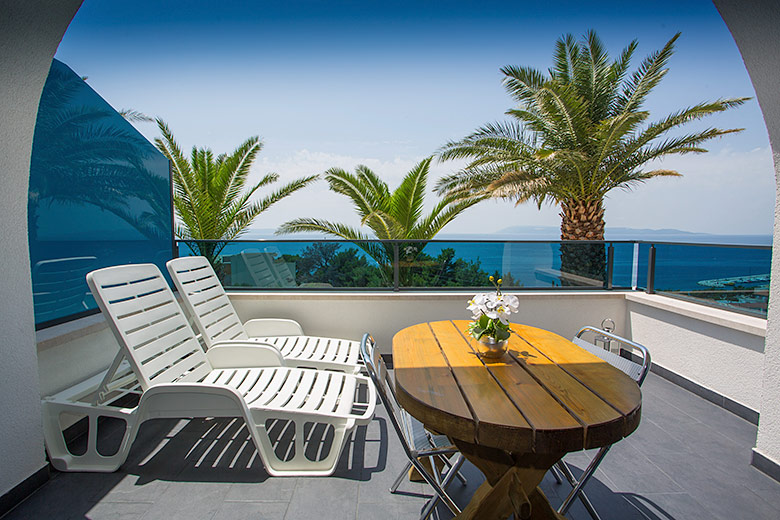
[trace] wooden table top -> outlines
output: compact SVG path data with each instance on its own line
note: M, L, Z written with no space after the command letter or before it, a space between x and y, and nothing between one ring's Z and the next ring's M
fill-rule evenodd
M641 413L641 393L638 384L622 372L559 335L535 327L513 324L507 354L497 360L482 359L477 354L476 341L465 332L468 320L422 323L402 330L393 338L393 356L396 390L400 404L430 429L454 438L480 445L520 453L557 453L575 451L611 444L633 432L639 425Z

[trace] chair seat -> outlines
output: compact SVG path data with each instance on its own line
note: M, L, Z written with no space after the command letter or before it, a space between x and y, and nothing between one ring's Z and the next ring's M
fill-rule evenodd
M421 452L433 450L450 450L455 451L456 449L447 437L443 435L433 435L425 429L424 425L418 420L411 416L405 409L400 409L403 425L408 434L408 438L411 442L411 449L416 452Z
M360 342L345 339L308 336L278 336L276 337L253 337L249 340L273 345L279 350L284 358L294 360L299 365L304 362L309 361L320 363L332 363L350 365L359 365Z

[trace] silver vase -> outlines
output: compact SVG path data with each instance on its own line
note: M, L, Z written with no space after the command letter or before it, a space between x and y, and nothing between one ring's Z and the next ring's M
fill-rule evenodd
M502 357L505 353L507 349L508 340L498 340L492 337L487 336L483 336L477 340L480 345L480 355L485 358L496 359Z

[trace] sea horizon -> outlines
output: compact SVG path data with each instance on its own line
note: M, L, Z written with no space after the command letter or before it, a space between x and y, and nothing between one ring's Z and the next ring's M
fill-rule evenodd
M772 233L740 234L717 234L701 232L693 232L674 229L657 229L614 227L608 227L605 231L605 241L669 242L730 245L771 246L773 237ZM490 233L454 233L442 232L436 235L434 240L441 241L453 240L496 241L560 241L560 229L555 226L513 226ZM311 233L276 235L274 229L264 228L260 229L250 229L237 240L265 240L280 241L292 239L303 240L334 239L323 234Z

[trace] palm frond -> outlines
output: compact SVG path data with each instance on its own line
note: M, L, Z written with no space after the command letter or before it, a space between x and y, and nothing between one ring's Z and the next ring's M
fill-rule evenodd
M408 230L414 228L422 212L425 192L427 184L427 178L432 157L428 157L419 163L405 176L400 185L391 196L389 201L390 205L390 213L399 224L403 228Z

